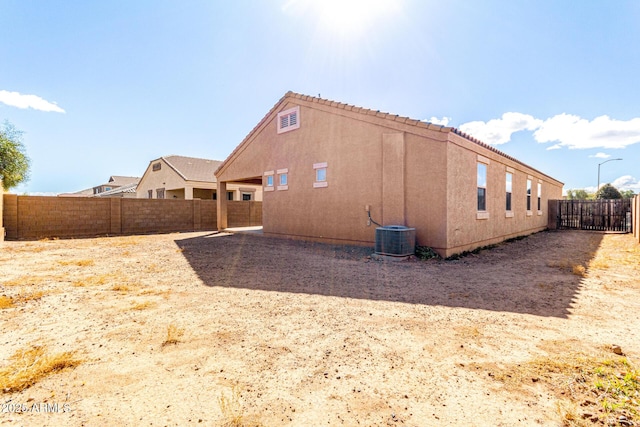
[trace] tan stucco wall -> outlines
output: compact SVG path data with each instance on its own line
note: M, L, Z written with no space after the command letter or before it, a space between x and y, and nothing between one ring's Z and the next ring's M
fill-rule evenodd
M562 184L530 168L450 132L447 148L447 212L447 239L446 256L499 242L509 238L544 230L548 223L548 200L562 198ZM478 215L477 206L477 163L480 161L487 164L487 208L488 218L484 215ZM512 185L512 216L507 216L506 207L506 179L507 167L513 176ZM530 176L532 185L531 210L528 215L526 207L526 183ZM541 201L541 210L537 209L537 183L542 182Z
M218 181L234 181L274 172L274 188L278 186L277 170L288 169L288 189L263 192L263 224L265 234L367 244L374 244L376 225L369 224L365 207L369 207L373 219L385 225L397 224L415 227L417 244L433 247L444 256L544 229L547 224L547 199L561 197L562 184L502 155L453 133L389 121L372 113L363 114L322 104L286 99L265 119L221 167L217 174ZM488 219L477 220L477 199L476 164L478 155L488 159ZM285 110L300 105L300 128L278 135L276 127L276 112ZM505 167L513 168L513 218L505 218ZM327 162L327 188L314 188L315 174L313 164ZM525 207L526 177L532 175L532 215L527 217ZM536 207L536 183L542 179L542 209L539 216Z

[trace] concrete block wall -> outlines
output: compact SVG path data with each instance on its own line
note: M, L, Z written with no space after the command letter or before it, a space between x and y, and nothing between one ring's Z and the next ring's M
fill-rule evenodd
M241 227L262 225L262 202L256 202L252 201L248 202L240 201L230 201L228 204L228 223L229 227Z
M216 202L212 200L176 200L140 199L19 196L4 193L2 210L3 224L6 230L6 239L11 240L53 238L69 238L115 235L217 230ZM262 202L230 201L229 226L239 226L262 225Z

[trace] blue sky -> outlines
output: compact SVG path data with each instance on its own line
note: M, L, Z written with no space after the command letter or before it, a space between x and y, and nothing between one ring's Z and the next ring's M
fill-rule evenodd
M0 117L24 132L24 143L32 162L31 181L12 190L17 193L48 194L76 191L102 184L112 175L141 176L151 160L172 154L223 160L288 90L459 128L565 183L565 189L596 188L599 163L620 157L601 166L601 183L612 182L621 189L640 189L640 1L489 0L287 0L185 1L139 0L103 1L71 0L0 0Z

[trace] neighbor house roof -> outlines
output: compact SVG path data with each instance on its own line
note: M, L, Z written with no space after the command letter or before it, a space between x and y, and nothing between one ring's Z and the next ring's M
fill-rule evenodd
M136 189L139 182L134 182L132 183L123 185L108 191L90 195L93 197L110 197L118 194L125 193L136 193Z
M121 186L128 185L132 183L137 183L140 181L140 177L118 176L111 176L109 179L107 184L102 184L105 185L116 185Z
M219 167L222 162L221 161L206 159L173 155L168 156L164 156L159 159L152 161L152 163L162 159L179 175L185 180L189 181L212 182L216 182L216 179L214 175L215 170Z
M369 109L316 97L299 94L289 90L272 108L225 160L218 168L215 172L216 176L224 169L227 163L243 150L245 146L266 122L270 120L273 114L277 112L282 104L289 100L293 101L298 100L310 103L314 103L361 114L364 116L372 116L403 124L425 129L447 133L453 133L498 154L503 157L518 163L541 174L555 181L560 182L554 178L547 175L517 159L453 127L448 127L406 117Z

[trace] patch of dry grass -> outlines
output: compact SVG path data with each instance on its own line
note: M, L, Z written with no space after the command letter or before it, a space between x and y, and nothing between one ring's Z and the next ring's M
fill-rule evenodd
M130 309L138 311L140 311L152 308L158 305L154 302L150 301L145 301L143 302L137 302L133 304L130 308Z
M162 344L162 348L168 345L174 345L178 343L184 334L184 328L179 328L173 324L168 325L166 338Z
M585 277L586 275L586 268L582 265L572 265L571 269L572 273L573 274L580 277Z
M618 420L627 420L635 425L640 421L640 371L625 357L601 351L595 354L587 354L571 352L544 357L539 357L525 363L503 369L498 369L496 373L490 374L493 378L504 383L509 389L523 389L529 384L539 383L547 387L558 399L558 410L565 427L582 427L588 425L618 425Z
M84 277L74 280L71 284L75 287L82 287L103 285L107 284L119 278L119 276L115 274L103 274L91 276Z
M8 287L19 286L28 286L39 285L45 282L47 279L46 277L29 275L24 275L26 276L21 276L10 280L2 281L1 284Z
M19 293L13 297L4 295L0 296L0 309L4 309L13 307L18 304L22 304L31 301L36 301L40 299L48 293L42 290L38 290L38 291Z
M0 295L0 309L3 309L10 308L14 306L14 302L12 298L5 295Z
M571 272L574 275L581 277L585 277L587 273L586 267L579 263L573 262L566 258L561 260L550 261L546 264L550 267L559 269L563 271Z
M58 265L59 264L63 266L68 266L72 265L82 267L94 266L96 262L92 259L80 259L78 260L64 260L58 261Z
M45 377L57 371L70 367L76 366L82 362L74 356L72 352L49 353L46 346L29 346L15 352L10 359L10 364L0 369L0 389L4 393L10 393L23 390L33 385Z
M245 414L244 408L241 402L241 395L237 386L232 389L230 396L222 392L218 399L218 403L223 417L222 422L220 425L224 427L260 427L263 425L253 417Z

